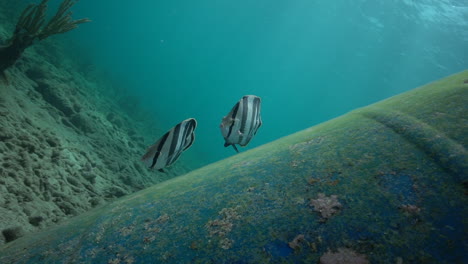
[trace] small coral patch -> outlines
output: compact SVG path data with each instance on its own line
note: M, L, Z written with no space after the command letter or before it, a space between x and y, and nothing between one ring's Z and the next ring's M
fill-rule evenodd
M325 196L325 194L321 193L319 193L317 198L315 199L311 199L310 205L314 207L314 211L319 212L324 220L326 220L333 216L335 214L342 208L342 204L337 200L338 196L337 195Z
M350 249L344 248L340 248L339 247L338 252L333 252L329 251L320 257L320 264L368 264L369 262L366 255L364 255L357 253Z
M290 242L288 242L289 247L295 250L297 250L301 248L301 243L302 243L306 241L304 236L303 234L299 234Z
M206 228L208 229L210 237L217 237L219 240L219 246L224 249L228 249L232 247L234 241L226 237L232 230L234 225L234 221L241 218L237 211L238 207L233 208L223 208L219 213L222 219L211 220L206 224Z

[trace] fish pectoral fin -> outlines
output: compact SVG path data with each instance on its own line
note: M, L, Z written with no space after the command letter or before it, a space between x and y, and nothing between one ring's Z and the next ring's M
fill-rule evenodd
M193 133L187 138L190 140L186 140L186 143L183 149L183 151L187 150L193 143L195 139L195 134Z
M233 147L238 154L239 152L239 151L235 145L236 144L232 144Z
M226 121L226 125L230 126L231 125L236 122L240 122L240 119L236 118L229 117L224 121Z

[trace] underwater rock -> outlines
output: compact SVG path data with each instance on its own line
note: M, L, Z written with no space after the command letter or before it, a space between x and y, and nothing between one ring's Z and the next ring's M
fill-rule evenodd
M2 234L6 242L9 242L14 240L22 236L23 235L23 231L22 231L21 227L16 227L12 228L9 228L2 230Z
M29 219L29 223L34 226L39 226L40 224L44 219L42 216L33 216L35 217L30 217Z
M154 137L155 128L159 126L147 120L137 121L133 118L129 118L115 100L104 95L113 84L99 76L81 75L79 68L58 43L42 42L27 50L13 68L8 71L10 83L0 82L0 230L8 230L17 226L21 227L21 232L6 232L7 238L0 233L0 245L10 243L21 236L52 226L72 216L77 215L126 195L188 171L181 166L177 165L165 174L157 174L141 166L140 156L144 153L146 146ZM114 115L114 119L120 126L115 125L105 118L111 111ZM142 115L141 109L135 109L132 115ZM3 21L0 30L9 22ZM8 0L16 7L17 1ZM0 16L5 10L0 7ZM0 1L0 6L5 6L4 2ZM118 166L105 166L110 163ZM131 136L127 131L134 131Z
M85 133L91 133L95 132L95 127L96 127L91 117L83 113L78 113L71 116L70 121L73 125L81 131Z
M129 193L127 192L121 188L117 186L111 186L103 193L105 193L105 197L109 198L116 197L121 197Z
M450 263L468 263L468 256L465 249L468 208L467 183L468 169L468 128L466 122L468 106L468 70L405 93L351 112L343 116L153 186L86 213L48 230L14 240L0 248L0 263L121 263L129 260L135 263L320 263ZM339 214L330 209L327 214L314 213L307 201L315 200L325 208L339 207Z

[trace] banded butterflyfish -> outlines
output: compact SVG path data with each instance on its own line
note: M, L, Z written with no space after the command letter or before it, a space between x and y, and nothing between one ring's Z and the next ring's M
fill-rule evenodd
M198 122L193 118L189 118L178 124L163 135L163 136L147 149L147 152L143 155L142 160L145 164L145 165L151 169L156 169L162 172L164 172L163 168L170 166L179 158L181 154L193 144L195 137L194 132Z
M237 102L228 114L222 120L220 126L221 132L225 140L224 147L233 146L237 153L238 151L236 144L242 146L246 146L257 132L257 131L262 124L261 117L261 101L260 97L253 95L245 95Z

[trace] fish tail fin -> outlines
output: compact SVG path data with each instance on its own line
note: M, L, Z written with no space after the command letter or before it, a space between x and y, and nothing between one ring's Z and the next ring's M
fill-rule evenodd
M236 144L232 144L233 147L238 154L239 152L239 151L235 145Z
M151 168L152 162L153 161L154 153L153 153L149 151L150 152L145 153L145 155L141 157L141 161L143 161L146 165L146 166Z

